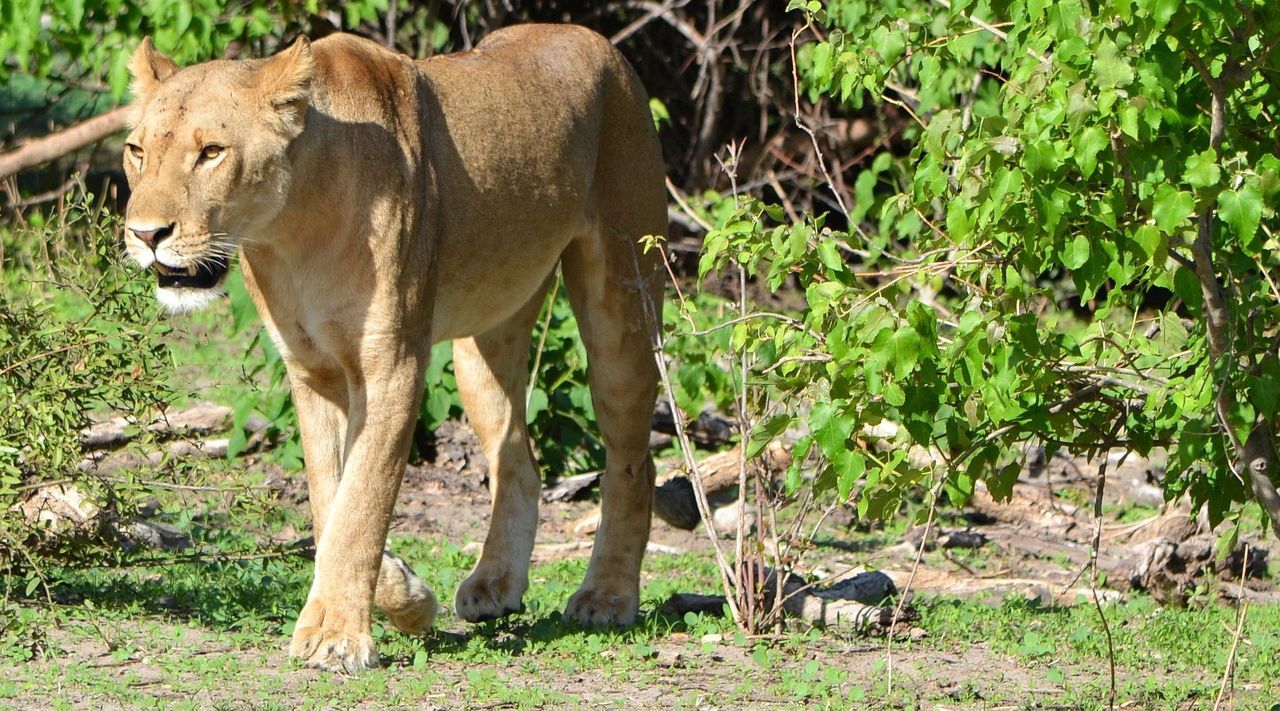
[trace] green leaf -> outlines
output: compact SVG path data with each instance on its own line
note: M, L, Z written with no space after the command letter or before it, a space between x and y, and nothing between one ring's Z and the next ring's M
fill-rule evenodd
M1120 54L1118 47L1110 37L1104 37L1098 47L1093 66L1095 79L1101 88L1113 88L1126 86L1134 80L1134 73L1132 68Z
M1079 269L1087 263L1091 253L1091 242L1089 238L1082 234L1076 236L1066 247L1061 256L1062 264L1069 269Z
M1194 196L1185 191L1179 190L1167 184L1163 184L1157 190L1153 199L1152 215L1158 228L1166 234L1171 233L1176 229L1183 226L1194 210L1195 206Z
M901 326L891 337L888 343L891 360L896 377L903 378L913 370L918 359L922 341L918 333L912 328L908 326Z
M1191 186L1201 188L1217 184L1220 178L1220 170L1216 161L1216 154L1211 148L1202 152L1194 154L1187 159L1183 178Z
M1155 260L1162 249L1167 249L1167 238L1154 225L1142 225L1136 229L1133 236L1135 241L1149 259Z
M906 401L905 391L896 383L888 383L885 387L882 396L886 404L896 407L900 407L904 405Z
M549 403L549 399L547 394L542 388L538 387L530 393L526 416L527 423L532 423L540 413L546 411Z
M792 415L786 414L778 414L755 427L750 435L746 452L746 458L755 458L773 439L784 431L793 421Z
M832 65L831 61L833 48L831 44L826 42L822 42L815 47L812 54L811 61L812 70L814 78L817 83L825 83L830 81L832 72Z
M840 254L835 240L830 238L823 238L818 245L818 254L821 261L828 269L834 272L843 272L845 268L844 260Z
M1107 147L1109 141L1106 133L1100 126L1088 126L1077 138L1075 144L1075 159L1085 178L1091 177L1097 165L1097 154L1103 149Z
M1184 267L1179 266L1174 276L1174 291L1192 311L1198 311L1203 303L1203 293L1201 285L1195 273Z
M862 455L856 452L847 452L845 456L840 457L833 462L836 468L837 482L837 493L842 500L848 498L858 480L862 477L866 470L865 460Z
M1256 408L1268 417L1274 417L1277 411L1277 406L1280 402L1280 384L1271 378L1252 376L1248 376L1246 380L1250 400Z
M1218 195L1218 207L1219 215L1226 224L1231 227L1233 236L1243 245L1247 247L1252 246L1258 229L1262 213L1262 196L1255 186L1247 184L1239 190L1225 190Z

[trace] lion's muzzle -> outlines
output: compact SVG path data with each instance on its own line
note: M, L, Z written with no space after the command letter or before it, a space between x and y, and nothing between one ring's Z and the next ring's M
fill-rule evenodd
M154 262L158 287L165 288L179 288L208 289L217 286L226 274L229 267L228 258L221 256L214 256L182 269L171 268L158 261Z

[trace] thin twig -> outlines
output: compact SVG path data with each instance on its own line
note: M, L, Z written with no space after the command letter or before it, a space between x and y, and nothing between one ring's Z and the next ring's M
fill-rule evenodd
M893 687L893 660L892 655L895 632L916 577L936 514L938 497L947 478L942 476L930 491L930 501L928 513L923 532L906 584L900 592L898 602L895 606L886 641L886 696L891 698Z
M1090 564L1092 571L1090 578L1090 589L1092 599L1102 625L1107 641L1110 688L1108 708L1114 710L1117 691L1115 661L1114 642L1107 618L1102 608L1097 589L1098 577L1098 562L1102 531L1102 508L1108 462L1108 453L1104 449L1100 463L1094 501L1094 532L1090 554ZM1117 469L1122 465L1129 452L1125 451L1117 465Z
M660 379L673 414L673 422L685 467L689 472L697 506L717 560L721 581L731 613L736 620L740 614L731 577L733 570L724 553L714 522L701 474L693 454L694 449L686 431L682 412L676 403L668 369L661 315L656 312L657 306L646 296L647 292L635 244L631 243L631 249L637 280L635 287L640 290L645 319L653 340L653 355Z
M94 345L110 340L128 336L142 335L137 330L127 329L121 332L71 344L39 353L13 363L0 370L0 377L22 366L38 360L69 351Z
M794 124L808 135L814 149L816 159L826 181L826 185L833 195L842 214L848 220L850 216L849 211L843 198L836 188L836 183L833 179L827 167L825 158L818 141L816 133L803 122L800 111L800 96L795 43L797 38L804 30L809 28L811 24L807 23L804 27L798 28L792 33L789 45L791 61L791 70L794 100Z
M526 387L526 410L529 406L532 394L536 387L538 375L551 321L553 316L555 302L562 279L557 271L549 297L546 301L546 313L530 373L529 380Z
M1238 648L1247 615L1250 599L1246 596L1242 596L1233 641L1219 691L1215 700L1213 711L1218 711L1221 707L1228 689L1232 689L1231 696L1234 697L1234 674ZM1250 546L1246 545L1243 551L1243 558L1241 570L1241 587L1243 591L1248 568Z
M668 192L684 212L692 220L705 231L709 232L713 229L712 225L708 223L690 207L678 189L668 176L666 179L666 185Z

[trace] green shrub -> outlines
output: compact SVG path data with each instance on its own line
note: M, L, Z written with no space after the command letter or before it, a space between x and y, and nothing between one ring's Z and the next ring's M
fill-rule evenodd
M790 4L823 28L824 39L798 48L800 88L811 101L898 105L906 115L909 154L885 150L864 164L844 214L786 219L782 208L744 195L716 217L702 256L701 273L741 267L774 290L795 282L806 294L802 318L760 318L735 324L732 345L749 353L756 392L755 450L788 427L803 430L786 483L792 492L802 485L801 471L818 466L815 489L855 503L863 517L887 517L913 492L940 485L954 503L967 499L980 479L999 497L1010 494L1028 439L1086 456L1117 447L1146 454L1155 446L1169 448L1168 497L1187 492L1215 523L1238 513L1239 505L1278 477L1273 456L1265 457L1280 426L1277 410L1280 245L1274 205L1280 186L1275 117L1280 114L1280 84L1276 80L1280 6L1263 0L1234 4L1014 0L1010 2L833 0ZM886 420L900 426L889 447L878 446L865 430ZM1240 464L1246 441L1262 442L1244 458L1264 462L1261 480ZM912 446L935 453L923 463L909 455Z
M167 385L169 361L165 338L168 330L157 311L151 283L122 263L119 218L91 205L92 196L82 194L49 220L35 213L28 222L3 228L3 286L0 290L0 488L0 571L23 571L34 586L38 556L83 560L112 553L111 547L99 547L106 523L135 513L148 491L126 470L111 478L99 476L92 467L83 468L80 435L94 412L116 412L136 424L149 423L172 397ZM76 490L99 511L87 529L53 537L23 514L21 503L49 486ZM148 440L146 429L138 429L135 447Z

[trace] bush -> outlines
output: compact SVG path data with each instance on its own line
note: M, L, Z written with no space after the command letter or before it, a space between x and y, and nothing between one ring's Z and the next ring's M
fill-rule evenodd
M1280 106L1276 47L1280 42L1280 5L1260 0L1237 4L1190 4L1155 0L1102 4L1079 0L987 2L917 0L794 2L789 7L805 16L820 38L797 48L798 91L812 102L833 102L850 111L870 102L896 105L911 118L901 141L868 158L847 196L830 176L822 187L838 197L840 215L788 214L790 207L739 194L707 200L701 214L710 225L698 275L742 273L775 291L797 285L806 301L799 317L743 310L731 327L753 455L787 429L801 433L775 505L806 497L853 504L863 518L888 518L911 496L962 504L981 480L997 498L1010 495L1029 441L1091 457L1118 448L1146 455L1159 446L1169 451L1165 496L1187 495L1214 523L1239 517L1242 502L1257 497L1280 535L1274 439L1279 430L1280 244L1274 203L1280 190L1280 163L1274 139ZM733 149L724 163L732 175L738 155Z
M91 204L92 196L81 193L51 219L34 213L28 222L3 230L3 287L0 291L0 374L0 428L0 571L23 572L34 587L41 556L84 561L112 553L111 546L101 547L108 522L135 514L147 492L133 473L124 471L109 479L82 465L81 431L90 424L91 413L111 411L136 423L149 423L173 396L167 386L169 359L164 337L168 330L157 312L151 285L122 263L118 218ZM72 524L56 515L39 522L31 520L38 504L30 498L42 492L68 496L72 506L97 512L82 530L66 530ZM146 430L140 430L134 447L147 441ZM59 527L59 536L48 535L47 526Z

